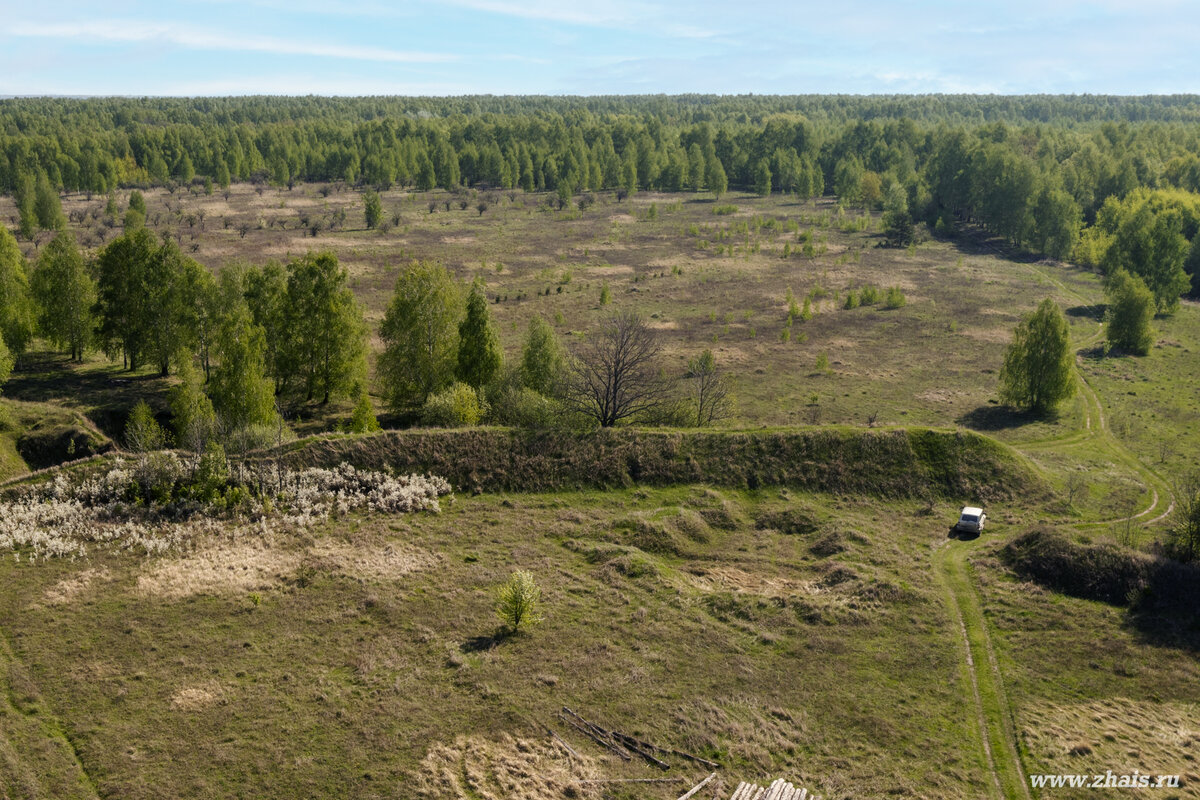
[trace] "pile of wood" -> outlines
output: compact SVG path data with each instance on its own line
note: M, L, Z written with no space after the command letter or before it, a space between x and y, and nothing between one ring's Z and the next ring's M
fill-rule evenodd
M756 784L741 782L729 800L821 800L819 796L811 795L805 789L796 787L792 784L782 779L777 779L767 787L761 787Z

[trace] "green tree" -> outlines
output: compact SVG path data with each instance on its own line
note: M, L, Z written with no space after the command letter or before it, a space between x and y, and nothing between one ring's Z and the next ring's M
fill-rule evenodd
M726 172L720 160L714 153L707 161L706 170L706 183L709 190L713 192L715 198L719 199L721 195L725 194L728 188L728 181Z
M188 153L184 151L179 160L175 171L181 184L187 185L190 184L195 176L195 171L193 163Z
M1070 258L1078 242L1082 223L1082 212L1078 204L1071 195L1061 190L1044 188L1039 194L1034 207L1033 220L1033 237L1032 244L1034 248L1054 259L1063 260Z
M274 380L276 395L284 393L298 370L293 360L295 349L288 346L288 331L290 323L290 312L287 306L288 276L282 265L273 261L260 268L231 269L227 266L221 273L221 297L244 296L254 322L264 330L266 339L265 355L268 373Z
M158 423L149 405L143 400L136 404L127 419L124 434L125 444L132 452L146 452L162 449L167 443L166 433Z
M833 176L833 189L841 203L847 205L854 205L858 203L861 197L861 185L863 173L862 162L854 156L841 159L836 165Z
M705 349L701 355L688 363L687 379L689 383L695 426L702 427L728 416L730 410L729 387L723 376L719 372L711 350Z
M143 194L138 190L134 189L130 195L128 205L128 210L135 210L141 213L144 219L147 213L147 208Z
M499 373L502 361L502 354L497 336L491 321L483 279L476 279L471 286L466 303L466 315L458 327L459 334L456 377L476 389L489 385Z
M698 143L692 143L687 150L687 162L688 166L687 175L688 186L695 191L700 191L704 185L706 166L702 149Z
M772 188L772 175L770 167L770 163L768 159L764 158L758 161L754 168L753 179L754 189L755 193L761 196L766 196L770 195Z
M422 424L434 427L460 427L477 425L487 413L487 406L481 401L479 392L467 384L456 381L446 388L430 395L421 408L420 416Z
M621 182L620 187L626 196L632 197L637 192L638 186L638 179L637 164L634 153L627 152L621 167Z
M173 241L165 240L153 252L145 267L140 289L144 294L140 305L141 317L139 327L143 333L143 349L145 358L158 365L161 376L169 375L170 366L180 353L190 353L196 345L197 313L199 309L199 299L195 293L203 282L204 267L182 253Z
M122 219L122 224L125 231L133 230L145 226L146 216L145 212L131 206L125 213Z
M461 287L442 265L428 262L416 262L402 272L397 280L395 291L380 328L384 349L378 358L378 370L389 407L398 412L409 411L420 407L431 394L448 386L454 377L458 348L458 324L462 315Z
M211 400L204 391L202 377L193 365L190 358L180 358L177 372L181 382L169 391L169 405L172 412L172 421L178 445L194 452L202 452L209 441L215 438L218 428L215 410Z
M15 196L19 217L19 231L25 239L32 240L39 229L36 205L35 178L27 173L19 175L16 183Z
M99 326L98 331L101 346L110 357L119 353L130 370L135 370L142 364L142 356L146 349L150 314L148 294L150 266L158 251L153 235L143 228L129 232L112 240L100 253L97 261L98 275L97 281Z
M1167 551L1170 556L1185 563L1189 563L1200 560L1200 474L1192 474L1184 479L1180 485L1176 487L1175 496L1178 505L1174 524L1167 536Z
M33 291L40 311L39 326L44 335L57 347L68 351L73 361L82 361L85 350L89 346L96 320L93 309L97 299L96 283L87 269L72 232L63 230L42 250L33 277Z
M39 172L36 181L34 208L39 228L46 230L56 230L66 225L66 220L61 209L61 204L58 192L44 172Z
M567 363L565 352L552 327L539 316L534 316L529 323L526 339L522 352L520 371L521 382L526 387L546 396L556 396L561 393Z
M534 625L543 621L540 611L541 591L531 573L524 571L516 571L498 591L496 610L498 616L514 635L524 626Z
M365 389L360 389L357 402L353 411L349 427L351 433L369 433L381 430L368 394Z
M1034 312L1026 316L1014 331L1014 339L1006 353L1000 373L1000 394L1004 403L1040 412L1049 411L1060 402L1072 396L1076 388L1073 370L1073 359L1067 322L1059 306L1047 297Z
M210 393L214 407L221 421L231 430L254 426L274 424L277 420L272 383L266 375L264 358L265 338L262 328L254 324L248 308L243 303L228 310L216 342L217 364L213 370L210 385Z
M17 360L26 350L34 337L36 322L36 311L34 301L31 295L25 259L16 240L4 226L0 225L0 336L4 339L8 356Z
M1155 311L1155 298L1140 277L1131 275L1123 269L1110 275L1105 288L1108 304L1106 315L1106 339L1111 347L1136 355L1147 355L1155 339L1151 324Z
M2 337L0 337L0 385L3 385L8 379L11 373L13 366L13 360L10 352Z
M1199 231L1192 241L1189 253L1184 265L1185 271L1188 274L1190 282L1190 294L1194 297L1200 297L1200 233Z
M1167 208L1155 213L1149 202L1144 202L1133 213L1129 214L1119 223L1114 240L1103 257L1102 266L1106 274L1112 274L1121 268L1142 278L1155 297L1156 307L1159 313L1171 313L1178 308L1180 295L1188 289L1190 281L1184 269L1189 247L1187 240L1182 233L1183 217L1177 208Z
M288 322L285 327L284 360L295 367L303 382L306 401L320 394L324 404L333 394L346 395L364 375L365 339L366 329L361 308L348 285L348 274L331 251L306 256L289 263L285 306Z
M904 247L912 244L915 239L915 232L912 218L909 212L907 194L899 183L894 183L889 186L884 199L883 232L886 243L894 247Z
M368 229L372 229L376 228L383 216L382 204L378 193L369 189L364 195L364 206L365 224Z

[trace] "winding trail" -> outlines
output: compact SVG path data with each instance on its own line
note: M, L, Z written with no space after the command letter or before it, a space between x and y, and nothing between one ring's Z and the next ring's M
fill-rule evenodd
M957 626L964 653L964 670L969 680L985 768L989 773L993 796L1009 800L1030 800L1031 794L1020 753L1013 710L1007 698L1003 678L989 634L989 627L968 559L979 540L946 539L933 549L932 558L935 576L942 586L952 621ZM1069 450L1083 444L1136 474L1150 494L1149 505L1126 517L1074 524L1075 529L1092 529L1132 521L1143 527L1164 520L1176 506L1170 485L1129 450L1111 432L1101 399L1081 369L1086 352L1103 340L1103 323L1098 323L1093 334L1075 343L1075 374L1084 404L1081 428L1058 436L1013 443L1013 448L1025 454L1048 450ZM1087 308L1095 308L1084 296L1032 263L1023 263L1040 281L1047 283ZM1001 258L1008 257L997 246L985 244Z

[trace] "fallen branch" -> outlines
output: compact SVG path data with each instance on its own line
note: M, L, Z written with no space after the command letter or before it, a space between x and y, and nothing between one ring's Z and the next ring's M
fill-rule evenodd
M547 732L560 744L566 749L568 753L581 761L583 760L576 751L571 748L558 734L551 729L547 728Z
M695 795L705 786L716 777L717 772L713 772L686 793L678 798L678 800L687 800Z
M582 779L574 781L574 783L585 784L633 783L676 783L686 779L682 776L662 778L634 778L612 779Z
M616 734L622 738L634 742L643 747L666 754L678 756L702 764L711 768L720 768L720 764L685 752L662 747L636 739L624 734Z
M637 740L619 733L605 729L583 718L572 710L564 706L563 711L589 728L602 738L611 741L640 756L647 761L661 769L666 770L670 769L670 765L654 756L642 748Z
M568 717L563 717L564 721L571 725L597 743L613 752L626 761L630 761L633 757L617 744L604 738L590 730L584 725L578 723Z

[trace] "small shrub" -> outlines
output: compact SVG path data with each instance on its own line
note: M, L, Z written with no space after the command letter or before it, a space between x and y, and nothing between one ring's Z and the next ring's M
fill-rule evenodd
M737 205L727 204L723 204L714 206L712 212L715 215L731 215L737 213L738 209Z
M421 419L424 424L436 427L460 427L477 425L486 413L486 404L481 401L475 389L465 383L457 382L444 390L429 397L421 410Z
M859 291L859 301L862 306L866 306L873 305L879 302L881 298L881 292L878 287L871 285L866 285Z
M826 353L823 352L818 355L815 364L815 369L820 372L829 372L831 368L829 359Z
M537 430L555 426L563 409L558 402L527 387L507 387L496 394L491 405L491 418L498 424Z
M215 440L210 440L199 461L193 481L193 494L204 501L212 501L221 494L228 482L230 474L228 461L223 446Z
M518 633L522 626L536 625L544 620L539 611L541 591L530 572L516 570L498 592L496 612L506 627L514 634Z
M256 424L241 427L228 432L223 438L227 450L236 453L241 453L269 448L293 440L295 436L294 432L286 426L266 425Z
M906 303L906 298L899 286L892 286L887 291L885 301L885 307L888 309L897 309L903 307Z
M349 431L353 433L369 433L379 431L381 427L376 417L367 393L363 390L354 409L349 425Z
M599 304L602 306L607 305L611 300L611 292L607 282L602 285L599 300Z
M859 299L856 291L852 289L847 292L843 305L843 308L848 310L856 308L859 306Z
M148 404L144 401L140 401L131 412L126 424L125 433L126 447L135 452L146 452L162 449L166 444L166 434L162 428L157 422Z

